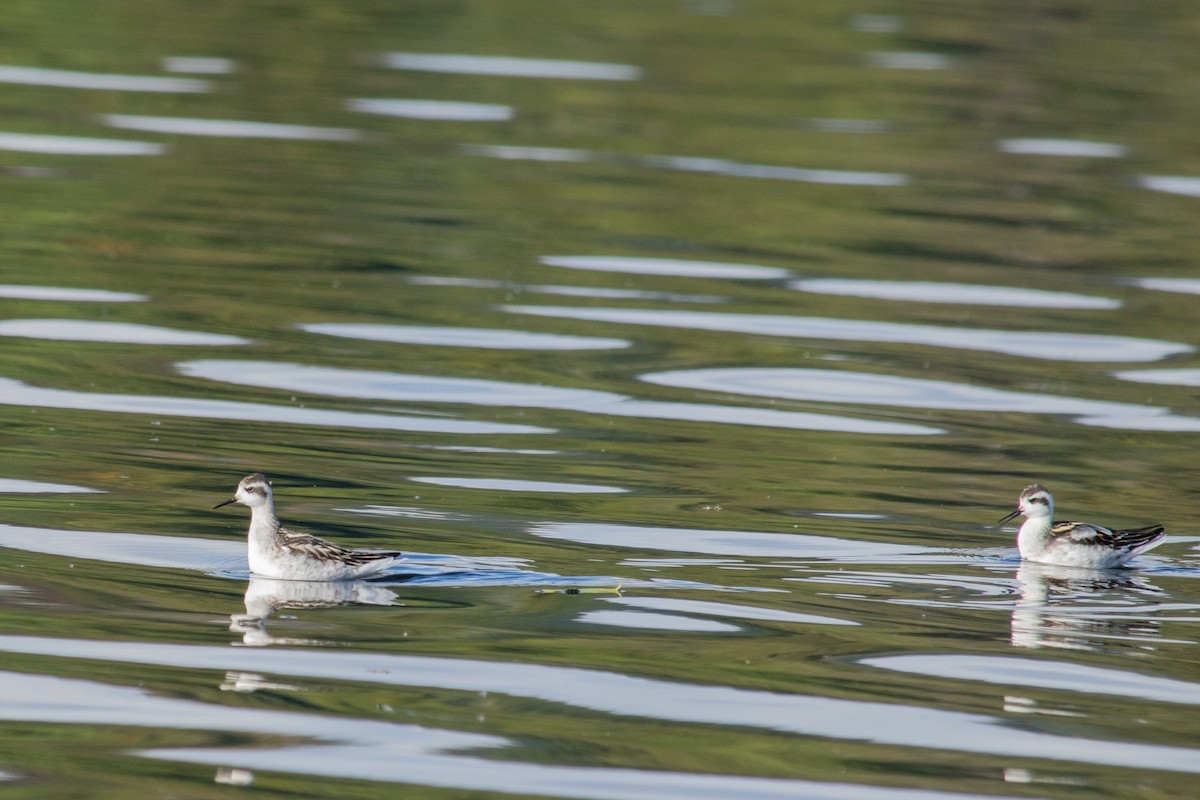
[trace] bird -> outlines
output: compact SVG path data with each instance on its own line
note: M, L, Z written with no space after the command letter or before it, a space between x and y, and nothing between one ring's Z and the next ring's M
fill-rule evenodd
M998 522L1004 523L1022 514L1026 519L1019 530L1017 542L1021 557L1025 560L1049 564L1096 569L1109 569L1124 566L1129 560L1161 543L1166 532L1162 524L1127 530L1114 530L1095 524L1079 522L1053 522L1054 499L1043 485L1035 483L1026 487L1020 494L1017 508Z
M248 557L251 573L262 577L287 580L330 581L354 580L378 574L402 558L402 552L377 552L353 550L311 535L281 526L274 512L272 485L262 473L253 473L240 480L233 497L214 506L213 510L237 502L252 509L248 535Z

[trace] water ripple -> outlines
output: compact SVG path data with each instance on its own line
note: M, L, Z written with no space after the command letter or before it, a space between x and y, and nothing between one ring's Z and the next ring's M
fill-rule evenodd
M434 476L432 477L409 477L412 481L436 485L500 491L547 493L574 493L585 494L608 493L623 493L629 491L624 488L609 486L559 482L551 482L520 479L500 479Z
M946 679L980 681L993 684L1030 687L1087 694L1111 695L1149 701L1193 705L1200 705L1200 684L1138 673L1068 662L1005 656L991 656L956 654L931 654L868 657L857 659L857 663L873 667Z
M458 327L355 323L313 323L296 326L308 332L355 339L436 346L469 347L491 349L526 350L586 350L627 348L632 344L627 340L621 339L494 329Z
M95 289L6 284L0 286L0 298L7 298L72 302L139 302L149 299L146 295Z
M762 280L786 277L789 273L787 269L759 265L661 258L614 256L601 256L543 256L538 259L544 265L582 270L604 271L646 275Z
M383 430L398 430L464 434L530 434L551 433L552 429L535 426L401 415L353 412L245 402L189 398L97 393L35 387L16 380L0 378L0 405L83 410L156 416L169 416Z
M385 66L396 69L443 73L582 80L632 81L641 78L641 70L633 66L610 63L551 59L471 55L465 54L396 52L383 55L382 62Z
M1196 348L1185 344L1117 336L1028 331L1010 331L829 318L662 309L593 308L510 305L501 307L513 313L572 319L802 338L818 340L885 342L986 351L1033 358L1085 362L1152 361L1192 351Z
M181 363L177 368L187 376L290 391L362 399L546 408L618 416L766 426L781 428L895 435L930 435L944 433L941 429L912 424L808 413L728 406L638 400L611 392L475 379L454 378L257 361L200 360Z
M0 719L11 721L174 730L221 731L281 737L269 746L239 747L174 747L134 751L139 757L218 765L217 782L243 786L254 781L253 769L292 774L377 781L493 793L589 800L842 800L990 800L983 795L773 778L536 763L502 760L503 751L519 744L502 736L324 714L232 706L157 695L142 687L114 686L95 681L9 672L0 673ZM227 679L222 688L255 685L289 692L297 686L264 681L257 674L236 668L225 671ZM487 757L465 753L491 750Z
M715 530L638 526L609 523L540 522L530 526L529 533L545 538L612 547L719 555L755 557L776 557L815 560L833 560L846 563L880 563L891 562L916 563L915 557L943 554L949 552L940 548L899 545L882 542L849 540L826 536L730 530Z
M712 303L726 302L728 298L723 296L690 294L604 287L517 284L494 280L437 276L414 276L407 281L415 285L438 286L452 286L502 290L510 294L525 292L566 296L617 299L660 300L670 302Z
M1074 415L1083 424L1115 428L1152 429L1200 429L1200 418L1170 416L1165 408L994 389L953 382L834 370L794 368L725 368L670 371L644 375L639 379L654 384L724 393L735 393L815 402L864 404L937 409Z
M824 169L743 163L719 158L661 155L630 155L565 148L553 148L510 145L464 144L462 148L465 154L507 160L579 163L591 162L595 163L669 169L686 172L831 185L892 187L907 185L910 180L907 175L898 173Z
M426 120L479 122L506 121L514 117L512 106L467 102L412 99L356 98L347 101L347 108L352 111L395 117Z
M235 71L236 64L232 59L220 57L184 56L176 56L172 57L164 57L161 62L162 69L167 72L198 74L229 74Z
M63 319L11 319L0 321L0 336L5 336L67 341L77 341L161 345L195 345L224 346L249 344L249 340L235 336L180 330L132 323Z
M161 144L141 141L120 140L41 134L0 132L0 150L60 155L119 156L161 155L167 151L167 147Z
M207 80L71 71L7 65L0 65L0 83L5 83L111 91L185 93L201 93L209 91L211 84Z
M1070 157L1109 158L1122 158L1128 154L1128 148L1119 144L1060 138L1012 138L999 140L996 148L1005 153Z
M0 493L104 493L100 490L72 485L51 483L19 479L0 478Z
M117 641L90 641L31 636L0 636L0 652L209 670L239 670L274 675L505 694L604 713L684 723L750 727L795 734L918 748L1200 773L1200 751L1190 747L1083 738L1003 725L997 717L889 702L863 701L711 685L693 685L584 668L418 656L312 650L255 649ZM252 753L222 749L222 764L254 757ZM45 722L48 711L43 698L28 713ZM13 703L0 703L0 717L19 713ZM183 716L208 728L221 728L205 717ZM81 698L75 714L93 705ZM321 732L323 738L336 733L332 728ZM154 724L171 727L165 719ZM368 723L341 721L342 725Z
M790 288L803 292L918 302L1070 309L1113 309L1121 307L1121 301L1115 299L1064 292L1057 292L1019 287L910 281L860 280L827 278L823 279L798 279L789 283Z
M361 132L353 129L318 127L301 125L234 120L189 118L118 114L103 114L98 117L104 123L115 128L180 135L316 141L355 141L361 138Z

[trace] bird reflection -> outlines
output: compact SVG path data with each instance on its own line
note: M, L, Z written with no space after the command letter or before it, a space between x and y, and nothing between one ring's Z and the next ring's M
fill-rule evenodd
M1161 595L1162 591L1136 572L1124 569L1098 570L1059 566L1026 561L1021 563L1016 576L1021 595L1012 610L1010 642L1014 646L1034 649L1048 647L1081 650L1095 650L1121 640L1138 642L1143 647L1159 633L1159 624L1139 612L1140 605L1130 598L1128 594Z
M314 639L275 637L267 632L267 619L279 609L298 609L321 608L350 605L393 605L398 596L384 586L363 581L326 582L285 580L257 577L250 577L244 597L246 614L231 614L230 630L243 636L242 644L248 646L289 645L323 645L329 642Z

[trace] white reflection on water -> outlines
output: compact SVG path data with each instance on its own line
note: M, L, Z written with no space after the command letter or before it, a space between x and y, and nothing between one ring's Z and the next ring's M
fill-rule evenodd
M148 300L147 295L92 289L7 284L0 286L0 298L6 298L74 302L136 302Z
M624 299L661 300L671 302L715 303L728 301L727 297L716 295L703 295L600 287L516 284L501 281L454 277L428 276L416 276L408 279L409 283L416 285L443 286L452 286L503 290L510 293L524 292L568 296Z
M151 155L161 155L167 151L166 145L149 142L38 134L0 132L0 150L35 153L63 155L124 156Z
M506 160L518 160L552 162L583 163L596 160L598 155L586 150L569 148L538 147L510 145L488 145L462 144L462 150L468 154L496 158Z
M575 269L626 273L646 275L763 280L786 277L790 272L782 268L749 264L716 262L663 258L615 256L543 256L538 259L544 265Z
M354 412L209 399L96 393L34 387L16 380L0 378L0 405L8 405L139 414L153 416L170 416L367 429L416 431L463 434L528 434L551 433L552 429L534 426L429 417Z
M74 559L93 560L125 564L198 570L213 573L246 570L247 547L244 540L235 541L141 534L92 531L61 530L0 524L0 547L68 557Z
M308 332L341 337L377 341L442 346L519 350L584 350L626 348L632 343L624 339L480 328L354 323L313 323L296 326Z
M1134 284L1142 288L1160 291L1191 294L1200 294L1200 279L1190 278L1141 278L1133 281Z
M53 340L165 345L200 345L223 346L248 344L249 340L235 336L181 330L131 323L65 319L10 319L0 321L0 336L9 336Z
M875 52L868 54L868 63L874 68L929 71L950 69L955 65L955 61L952 57L937 53L927 52L893 51L891 52Z
M780 609L749 606L713 601L702 601L683 598L663 597L616 597L603 598L603 602L645 609L747 620L807 624L857 626L861 623L830 617L796 612Z
M666 630L684 633L734 633L742 630L739 626L707 619L702 619L671 614L599 609L581 612L576 618L576 622L633 629L654 630Z
M891 406L1017 413L1065 414L1079 416L1084 424L1116 428L1130 426L1142 429L1155 424L1175 426L1189 419L1200 429L1200 418L1169 417L1164 408L1002 390L945 381L834 370L794 368L728 368L671 371L644 375L639 378L649 383L708 391L832 403L878 404ZM1138 418L1151 418L1139 425Z
M235 68L235 63L232 59L220 57L186 56L176 56L174 57L164 57L161 62L162 69L167 72L198 74L231 74Z
M1185 176L1155 176L1147 175L1137 178L1137 185L1145 189L1167 193L1195 197L1200 197L1200 178Z
M1120 158L1126 156L1129 149L1122 145L1082 140L1055 138L1014 138L998 140L997 147L1001 152L1016 154L1043 155L1067 157Z
M522 455L559 455L563 451L544 449L522 448L507 448L487 446L457 445L411 445L415 449L427 449L474 453L496 453Z
M501 491L524 492L593 494L598 493L625 493L627 489L611 486L558 482L552 482L518 479L500 479L457 477L433 477L409 477L412 481L436 485Z
M509 305L501 307L509 312L561 318L814 339L900 343L985 351L1035 358L1084 362L1151 361L1195 350L1191 345L1129 337L1051 332L996 330L829 318L661 309L594 308Z
M1033 659L1009 656L994 656L954 654L871 656L856 661L867 666L946 679L976 681L1009 686L1022 686L1093 695L1111 695L1154 702L1200 705L1200 683L1196 683L1061 660Z
M7 65L0 65L0 83L10 83L68 88L92 89L108 91L188 93L209 92L210 82L205 80L71 71Z
M531 525L528 532L539 537L603 546L718 555L830 560L846 563L918 563L918 557L946 554L950 551L940 548L899 545L882 542L849 540L825 536L748 531L669 528L600 523L541 522Z
M347 651L255 649L117 641L90 641L31 636L0 636L0 652L221 671L240 670L273 675L505 694L609 714L697 724L751 727L787 733L900 746L1200 773L1200 751L1192 748L1058 735L1004 725L998 717L896 703L852 700L712 685L695 685L582 668ZM64 693L43 694L23 685L10 702L0 702L0 718L104 723L86 712L96 706L95 688L66 699ZM338 760L312 757L280 760L285 751L225 750L207 752L221 763L309 773L317 769L332 769ZM330 718L328 727L313 735L301 723L287 730L288 735L355 738L353 725L384 733L381 723ZM193 726L222 731L209 706L187 714L172 705L172 718L155 718L154 727ZM132 704L120 724L139 724L138 704ZM395 760L369 753L377 771ZM109 713L120 714L126 703L104 703ZM75 701L60 707L47 703L46 696ZM238 709L243 713L291 717L296 715ZM0 691L8 692L14 684L0 680ZM356 773L356 777L379 777L383 772ZM744 796L708 792L703 797ZM503 762L488 761L493 774ZM352 726L347 736L339 733L339 726ZM166 751L174 757L193 751ZM409 773L408 782L426 782ZM862 793L848 792L847 797L864 797ZM240 730L263 730L247 725Z
M1132 370L1113 373L1115 377L1133 382L1192 387L1200 386L1200 368L1171 368L1167 369Z
M815 293L919 302L1071 309L1113 309L1121 307L1121 301L1110 298L1016 287L910 281L858 280L829 278L795 280L788 284L790 288L800 291Z
M361 132L353 129L320 127L300 125L235 120L207 119L117 114L102 114L99 119L109 126L124 129L171 134L217 137L321 141L355 141L361 138Z
M103 493L102 491L85 487L34 481L29 480L0 478L0 493Z
M859 186L903 186L910 182L909 176L899 173L822 169L742 163L719 158L647 155L631 155L564 148L551 148L508 145L464 144L462 148L465 154L508 160L522 160L579 163L590 162L623 166L636 166L739 177L793 181L808 183Z
M904 29L904 20L901 16L891 15L859 13L852 16L851 21L851 28L857 32L874 33L898 33Z
M291 391L361 399L544 408L629 417L697 421L797 429L897 435L932 435L945 431L925 426L818 414L739 407L637 400L611 392L474 379L455 378L255 361L202 360L179 363L178 370L188 376Z
M641 70L637 67L621 64L568 60L455 54L397 52L384 55L382 59L385 66L396 69L443 73L542 78L631 81L641 78Z
M355 98L347 101L347 109L356 112L403 118L429 120L482 122L511 120L514 115L512 106L469 102L413 99Z
M807 121L808 125L814 129L831 133L868 134L883 133L891 130L892 125L886 121L867 119L839 118L814 118Z

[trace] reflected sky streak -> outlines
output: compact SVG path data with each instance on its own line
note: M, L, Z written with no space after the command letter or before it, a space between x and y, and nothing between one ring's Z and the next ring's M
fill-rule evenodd
M71 71L8 65L0 65L0 83L7 83L69 88L89 89L109 91L184 93L200 93L209 91L211 84L208 80Z
M0 378L0 405L66 409L162 416L168 416L369 429L471 434L518 434L551 433L551 429L531 426L425 417L352 412L210 399L96 393L35 387L12 379Z
M113 641L92 641L30 636L0 636L0 652L225 671L236 670L283 676L506 694L608 714L699 724L742 726L805 735L900 746L1200 773L1200 749L1054 735L1008 726L998 717L893 703L841 699L713 685L695 685L582 668L420 656L309 650L258 649ZM45 722L47 710L38 702L31 711ZM9 704L0 704L0 717L11 712ZM222 750L227 762L233 754L243 752Z
M629 81L641 78L641 70L633 66L609 63L568 60L442 53L425 53L397 52L383 55L383 63L389 68L444 73L556 79Z
M1082 424L1118 428L1128 425L1145 429L1155 424L1177 430L1189 423L1200 428L1200 418L1170 416L1165 408L1002 390L952 382L837 370L790 368L728 368L672 371L645 375L640 379L655 384L723 393L735 393L795 400L843 404L847 403L937 409L1023 413L1065 414L1079 417Z
M763 280L787 277L790 273L786 269L760 265L663 258L620 256L588 255L569 256L543 256L538 259L544 265L565 268L647 275Z
M1195 350L1191 345L1117 336L1027 331L1010 331L815 317L660 309L633 309L506 305L503 309L510 312L550 317L728 332L822 340L900 343L985 351L1042 359L1088 362L1151 361Z
M178 698L157 696L142 688L109 685L92 681L8 672L0 674L0 720L40 723L126 726L171 730L220 731L307 739L311 742L270 747L183 748L144 750L136 753L144 757L312 775L504 793L599 800L877 800L988 800L978 795L792 780L659 771L514 762L463 754L471 750L495 750L516 745L514 741L494 735L444 730L425 726L306 713L233 707Z
M0 478L0 493L102 493L101 490L78 486L17 479Z
M1115 309L1123 305L1116 299L1063 292L1056 292L1019 287L910 281L859 280L827 278L798 279L789 283L790 288L803 292L918 302L1073 309Z
M711 529L670 528L603 523L540 522L532 525L528 532L539 537L603 546L731 556L789 558L811 560L832 560L845 563L916 563L920 557L947 553L944 549L891 544L883 542L852 540L816 535Z
M357 98L347 101L347 108L356 112L411 119L468 122L509 121L515 115L511 106L468 102L412 99Z
M148 299L146 295L95 289L73 288L7 284L0 286L0 298L7 298L74 302L133 302L144 301Z
M928 435L944 432L927 426L828 415L741 407L637 400L611 392L474 379L442 377L258 361L200 360L179 363L179 372L192 377L298 392L362 399L545 408L619 416L765 426L779 428L901 435Z
M611 486L558 482L552 482L518 479L500 479L436 476L428 477L409 477L412 481L434 485L499 491L522 492L592 494L614 493L626 493L627 489Z
M743 163L718 158L664 155L631 155L566 148L529 147L512 145L464 144L462 148L465 154L508 160L523 160L553 162L582 163L587 162L628 166L671 169L676 171L821 184L856 186L903 186L911 181L907 175L896 173L806 168L787 166Z
M627 340L621 339L494 329L441 326L426 326L360 323L314 323L297 325L300 329L313 333L355 339L436 346L469 347L492 349L533 350L587 350L625 348L632 344Z
M25 133L0 132L0 150L58 155L123 156L160 155L168 151L165 145L150 142Z
M99 117L107 125L118 128L158 133L215 137L321 141L355 141L362 137L358 130L250 121L111 114L104 114Z
M236 336L181 330L133 323L64 319L11 319L0 321L0 336L22 337L50 340L118 343L154 345L193 345L224 346L248 344L249 340Z
M1053 660L950 654L883 656L859 659L858 663L878 668L947 679L977 681L1008 686L1023 686L1085 694L1111 695L1141 700L1200 706L1200 684L1102 667Z

